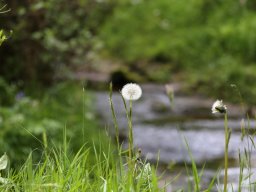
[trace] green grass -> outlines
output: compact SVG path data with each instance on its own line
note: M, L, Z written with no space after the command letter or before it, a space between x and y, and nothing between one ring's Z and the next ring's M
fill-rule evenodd
M98 129L90 129L88 126L89 119L77 119L72 116L84 116L88 109L71 109L76 103L84 107L88 98L91 104L92 100L87 97L88 92L84 89L77 89L77 85L69 84L60 84L54 89L48 91L47 96L42 96L43 100L41 102L48 105L49 109L42 107L40 112L59 121L67 119L56 140L49 139L50 132L44 131L38 135L31 131L25 129L24 138L30 138L35 140L40 143L41 151L40 156L34 151L32 147L26 159L20 167L15 167L11 162L15 159L10 151L6 151L9 158L8 167L6 164L6 156L0 157L0 191L13 191L17 192L22 191L31 192L38 191L42 192L59 191L74 191L131 192L151 192L166 191L165 186L159 186L159 180L161 179L157 174L157 166L149 163L141 157L141 152L133 146L132 106L137 104L130 101L128 106L124 100L124 107L126 110L128 129L128 149L124 149L118 138L118 127L114 105L112 101L112 87L111 85L109 97L116 135L115 140ZM199 169L194 161L193 157L185 138L185 141L191 161L191 167L186 165L187 175L193 178L187 186L183 186L177 191L210 192L217 184L219 191L223 190L220 183L226 184L226 180L221 182L218 171L212 179L208 186L202 186L202 179L204 175L204 166ZM248 146L239 151L239 163L240 167L239 184L239 192L241 192L245 189L244 182L246 180L250 182L249 191L255 191L253 181L251 178L251 151L255 149L253 138L247 131L250 126L248 122L242 129L243 134L241 138L247 141ZM76 123L76 120L81 120L77 125L75 137L70 133L70 126ZM228 130L228 119L225 115L225 129ZM36 109L33 114L41 118ZM229 139L226 135L226 152ZM230 191L228 184L224 191ZM225 171L229 167L225 163ZM244 174L245 170L249 170L248 174ZM67 91L73 94L66 95ZM54 114L57 110L59 114ZM179 175L173 179L178 179ZM74 127L71 132L75 131ZM64 109L61 105L65 105Z
M26 191L30 192L39 191L102 191L128 191L126 192L135 191L160 191L157 184L157 180L153 167L150 173L143 172L145 166L142 162L140 169L136 168L136 174L132 170L128 170L125 165L120 166L119 161L124 161L122 156L118 156L110 150L106 152L94 150L96 159L92 165L88 158L90 150L85 144L75 155L71 155L65 152L62 148L58 150L53 148L50 152L45 151L43 159L37 164L33 164L33 154L29 155L27 160L20 170L16 171L9 169L7 175L3 174L8 178L5 184L0 185L1 191Z
M75 82L67 82L65 83L60 83L46 90L37 90L36 96L32 97L25 94L24 96L20 93L21 96L15 100L12 104L0 107L0 116L1 120L0 125L0 142L1 146L0 153L8 152L8 155L11 160L12 166L17 167L21 166L24 162L29 154L33 151L34 160L40 160L44 150L44 141L47 140L48 148L62 146L63 134L63 130L66 129L67 140L74 154L76 153L85 142L88 146L92 146L94 141L95 148L99 148L101 144L105 147L107 142L106 137L102 136L105 130L101 128L95 115L93 107L94 100L90 91L83 91L83 85ZM90 154L90 158L94 157Z
M95 123L96 119L86 118L86 113L89 113L94 107L92 98L87 94L91 94L85 89L71 83L64 83L56 86L47 91L47 94L43 95L33 111L29 108L32 102L36 102L32 98L24 97L13 106L4 108L4 110L11 110L10 115L14 116L18 113L23 115L25 120L16 124L23 124L18 133L22 137L16 138L18 130L4 125L5 129L9 129L9 135L19 140L20 148L28 150L20 155L20 151L13 146L13 142L4 141L8 147L4 149L9 157L8 167L0 168L1 173L0 182L0 191L61 191L101 191L105 192L110 191L163 191L158 186L158 180L154 166L140 159L134 152L128 156L125 148L124 150L117 140L118 147L114 147L112 138L104 134L103 129L99 129L99 125ZM55 123L61 123L60 128L52 127L48 130L41 123L42 131L27 127L31 122L40 124L40 119L44 117L50 119L54 119ZM33 145L35 142L40 150L39 155ZM28 140L28 143L20 144L22 140ZM56 131L56 135L51 134ZM27 160L23 160L25 155ZM18 162L21 166L16 166ZM12 108L17 108L17 111ZM7 113L6 111L1 113Z

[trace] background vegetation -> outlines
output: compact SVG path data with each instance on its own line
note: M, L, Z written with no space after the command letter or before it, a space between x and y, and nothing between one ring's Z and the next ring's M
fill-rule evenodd
M256 81L256 2L252 0L178 0L74 0L70 1L64 0L27 0L21 1L10 0L0 2L0 8L7 2L9 11L0 15L0 33L0 128L1 152L7 151L14 160L16 154L23 158L30 152L31 148L40 148L41 142L27 134L32 132L42 143L44 133L57 144L61 141L63 127L67 127L68 137L76 139L72 143L75 150L84 138L80 136L77 127L83 127L84 123L90 127L86 136L97 135L95 120L89 115L84 117L92 106L90 98L86 98L84 105L82 86L76 88L71 85L59 84L60 80L67 78L69 73L81 69L87 72L103 72L102 68L109 62L115 64L115 68L123 72L128 78L141 82L147 82L164 83L172 81L186 83L188 92L199 93L210 96L218 95L218 97L233 99L233 92L228 88L230 84L237 84L247 103L255 104L256 87L251 84ZM110 69L114 68L111 64Z
M249 102L254 103L253 99L256 93L256 89L248 85L255 80L255 51L256 37L255 33L256 25L256 3L251 0L206 1L202 0L179 1L169 0L154 1L134 0L112 0L100 1L90 0L58 1L54 0L42 1L37 0L20 2L9 0L8 5L11 11L0 16L1 28L4 28L6 33L12 29L13 33L8 41L0 48L0 74L5 80L15 82L24 85L38 83L50 85L56 77L64 77L70 70L81 67L87 70L99 70L101 65L95 62L95 58L106 59L118 64L121 71L130 72L127 74L140 74L131 76L138 81L166 82L172 80L181 80L188 83L188 87L195 89L202 93L212 95L226 88L232 83L237 84ZM230 97L229 91L225 92L221 91L224 97Z
M8 105L3 99L2 101L0 111L0 146L1 144L0 154L7 152L11 160L13 166L18 167L24 163L30 153L33 151L34 160L39 161L47 144L49 148L58 148L63 145L63 140L66 138L72 154L77 152L85 142L88 147L91 147L93 142L96 149L102 144L103 148L101 147L103 151L107 140L102 130L96 120L94 110L91 105L92 99L89 92L84 93L80 87L71 82L69 83L60 83L49 89L39 97L32 97L27 95L23 92L15 92L15 87L7 88L8 92L8 102L13 102ZM91 161L94 155L88 157ZM0 89L6 84L1 84ZM65 130L65 136L63 136Z
M150 80L157 81L175 80L176 74L191 87L196 88L205 94L213 95L217 93L219 95L230 97L230 91L225 91L228 85L233 83L238 85L246 96L246 100L250 102L255 102L253 98L256 93L254 88L250 86L250 82L255 82L255 65L256 57L255 53L256 37L255 31L256 27L256 15L255 13L256 5L254 1L232 1L234 0L220 1L190 0L189 2L185 0L178 1L172 0L162 0L160 1L134 1L130 3L125 3L117 7L108 21L103 25L100 36L104 43L105 47L104 52L107 52L110 57L117 57L125 63L130 65L130 69L137 68L145 74Z
M50 84L54 78L54 73L62 71L71 64L84 64L87 52L93 48L94 42L94 36L99 30L98 26L106 19L106 15L110 13L113 6L111 2L99 3L95 1L84 1L76 0L71 2L63 0L59 1L52 0L46 1L27 1L7 1L11 11L1 16L0 20L2 28L13 31L13 34L7 43L0 49L0 54L6 56L0 58L1 65L0 69L1 73L7 80L18 81L23 80L22 84L30 82L32 85L34 81L44 84Z
M8 81L17 81L21 84L32 84L36 81L42 84L52 83L55 78L65 75L68 71L81 66L87 70L97 70L101 68L100 64L94 62L94 58L107 59L119 63L120 70L127 72L138 74L132 77L139 81L165 82L171 80L181 80L188 83L188 87L196 88L205 94L213 95L221 90L226 89L229 84L233 83L239 86L249 102L255 103L253 99L256 93L256 89L249 87L250 82L255 81L255 51L256 37L255 33L256 25L256 3L251 0L206 1L202 0L179 1L169 0L154 1L134 0L108 0L104 1L86 0L75 0L71 2L64 0L58 1L54 0L42 1L37 0L20 2L9 0L8 5L12 11L1 15L0 22L5 31L13 30L13 35L0 49L1 59L0 74ZM229 97L229 91L223 92L223 97Z

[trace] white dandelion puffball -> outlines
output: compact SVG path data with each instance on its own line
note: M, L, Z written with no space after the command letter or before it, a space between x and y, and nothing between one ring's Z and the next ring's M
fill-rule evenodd
M142 93L142 90L140 86L134 83L129 83L125 85L124 85L123 89L122 87L121 93L124 98L124 99L129 100L137 100L141 97Z
M214 102L212 106L212 113L226 113L227 109L226 105L223 104L222 100L218 100Z

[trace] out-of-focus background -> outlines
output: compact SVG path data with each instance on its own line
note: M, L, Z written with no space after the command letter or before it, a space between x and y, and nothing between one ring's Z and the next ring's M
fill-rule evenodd
M0 29L7 38L0 47L0 153L7 152L14 165L21 163L33 149L40 157L41 148L46 138L56 145L62 142L62 129L67 126L67 134L71 139L74 152L83 142L80 128L86 128L86 137L91 143L91 138L98 138L102 134L100 142L104 142L105 135L103 127L112 123L107 98L108 83L112 80L115 90L119 90L126 82L136 82L142 85L145 94L135 107L135 141L149 159L155 161L154 155L160 150L163 164L180 163L188 159L184 151L172 138L178 139L181 132L187 136L196 159L200 162L208 161L215 162L222 158L224 149L220 141L223 134L221 118L212 117L210 109L212 102L219 97L230 104L231 124L238 133L240 126L240 118L245 114L238 105L242 100L246 104L245 110L254 116L253 106L256 102L256 37L256 1L250 0L135 0L27 0L19 1L11 0L5 1L1 0ZM240 143L238 134L234 134L231 146L231 154L235 152ZM125 140L125 118L121 109L117 109L121 126ZM164 88L166 83L175 96L172 104L169 100ZM114 102L120 107L120 98L118 92L114 96Z
M248 102L254 100L255 88L249 85L255 81L255 48L256 40L255 27L256 17L255 13L256 3L250 0L205 1L201 0L179 1L166 0L154 1L132 0L75 0L71 2L66 0L28 1L19 2L10 0L7 7L10 11L1 15L1 27L7 32L13 30L9 40L1 48L1 77L9 82L17 83L22 86L37 84L49 85L59 78L67 78L73 72L100 72L106 74L119 70L128 78L141 82L154 82L161 83L171 81L183 81L195 90L200 91L204 94L222 96L228 98L229 91L224 91L230 83L238 84Z

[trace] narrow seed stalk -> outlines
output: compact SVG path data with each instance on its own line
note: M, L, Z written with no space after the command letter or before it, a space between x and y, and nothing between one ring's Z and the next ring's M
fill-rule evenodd
M132 118L132 100L130 100L130 104L129 115L129 121L128 119L129 123L128 121L129 125L129 145L130 157L132 160L133 154L133 133Z
M228 147L230 135L230 132L228 126L228 122L227 113L225 113L225 119L224 123L225 131L225 158L224 156L225 160L225 164L224 167L225 165L224 181L224 192L227 192L228 175Z
M130 162L133 156L132 153L133 155L133 132L132 128L133 130L132 123L132 101L130 100L129 102L130 106L129 104L129 109L128 111L128 107L127 107L125 99L123 97L122 95L122 97L126 113L128 124L128 142L129 140L128 149L128 155L130 160Z

